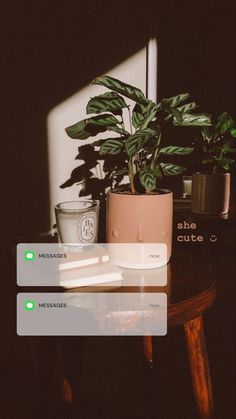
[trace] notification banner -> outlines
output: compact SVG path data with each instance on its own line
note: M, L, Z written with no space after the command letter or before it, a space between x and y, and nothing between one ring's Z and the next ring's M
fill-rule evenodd
M33 243L26 244L18 244L17 249L17 284L20 286L60 286L67 289L95 285L106 285L110 283L117 284L121 283L125 286L165 286L167 283L167 251L166 244L160 243L142 243L82 244L77 245L52 243L43 244Z
M162 336L167 334L167 295L163 293L86 293L67 292L63 293L19 293L17 296L17 334L21 336L137 336L143 336L147 335L158 336Z

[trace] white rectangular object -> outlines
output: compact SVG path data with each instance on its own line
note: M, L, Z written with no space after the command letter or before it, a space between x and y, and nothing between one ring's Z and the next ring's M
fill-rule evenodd
M93 266L85 267L79 269L77 268L64 271L60 272L59 277L59 286L61 286L68 289L92 285L96 285L116 281L120 281L123 279L122 274L122 270L117 267L111 263L107 262L108 263L99 263Z
M67 252L67 257L66 259L59 262L58 266L58 270L61 271L68 270L80 267L82 267L110 261L109 260L109 255L105 248L97 246L92 248L92 250L89 249L88 251L84 252L85 251L79 252Z

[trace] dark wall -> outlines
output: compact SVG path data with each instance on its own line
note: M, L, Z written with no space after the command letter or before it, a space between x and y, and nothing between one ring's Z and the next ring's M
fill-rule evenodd
M3 202L2 207L10 218L10 223L5 224L8 239L10 243L27 240L48 227L48 190L46 117L51 108L71 95L97 75L103 73L136 51L145 44L149 29L148 17L149 9L147 1L128 1L122 0L118 2L88 0L83 2L75 0L66 1L27 0L23 2L11 1L2 2L1 23L1 57L2 107L1 118L3 118L1 134L2 140L3 171L1 181ZM172 95L181 91L190 91L194 98L201 103L204 110L216 112L223 110L233 111L235 92L235 62L234 5L233 1L166 1L152 1L152 10L153 30L158 35L159 51L159 96Z
M3 107L4 119L2 135L2 146L5 152L2 182L5 212L11 217L11 229L7 228L7 237L11 242L24 241L46 229L48 225L48 187L46 118L49 111L59 103L76 92L99 74L102 74L138 50L145 44L147 27L147 12L145 8L145 1L140 1L135 5L124 0L116 2L86 0L82 2L76 0L64 1L27 0L23 2L15 1L7 1L2 14L2 36L1 53L2 59L1 78L4 96Z
M189 92L192 98L199 106L198 111L209 113L214 116L226 111L236 116L236 62L235 49L236 45L235 28L235 2L231 0L222 1L208 0L189 1L185 0L177 1L167 0L162 2L153 1L157 18L156 24L153 25L153 32L157 35L159 58L158 91L159 98L166 97L185 92ZM190 145L199 136L198 129L188 129L182 128L168 133L168 143ZM182 183L180 177L164 177L160 186L172 189L177 197L182 193ZM186 168L186 174L191 175L193 171L199 170L199 164L191 159L184 159L182 163ZM231 198L235 200L235 164L232 169L231 184Z
M46 117L50 110L85 85L97 75L105 72L141 48L145 44L148 32L148 0L85 0L6 0L2 0L0 13L1 101L1 204L1 245L5 234L5 242L10 245L19 242L29 241L48 227L48 186ZM153 31L158 35L159 55L159 78L158 89L159 97L173 95L182 91L189 91L195 100L202 104L202 110L217 113L223 110L235 113L235 8L233 0L152 0ZM1 277L1 285L6 284L2 307L3 311L2 358L4 366L3 375L4 388L7 395L2 397L7 410L0 417L18 418L20 408L22 417L26 418L31 405L38 418L38 404L43 411L41 416L45 417L45 400L52 395L48 391L52 378L48 379L53 366L43 359L46 352L50 361L54 341L43 340L39 360L35 355L29 356L30 338L20 339L15 334L15 283L14 263L12 256L7 262L7 274ZM208 336L211 360L216 367L214 372L218 387L219 403L224 413L218 417L230 417L233 373L227 376L227 371L232 371L233 345L232 327L233 309L233 271L230 250L226 260L222 258L222 253L214 257L217 261L216 269L218 273L219 295L217 305L217 313L210 317L212 335ZM174 336L168 345L157 346L157 359L163 359L167 355L167 362L157 362L157 366L163 369L163 377L167 377L167 387L163 386L159 373L152 387L155 391L152 399L156 402L158 392L166 416L166 407L177 410L168 391L175 392L176 402L181 409L181 399L187 402L191 394L190 380L187 375L186 386L179 379L179 374L183 375L182 362L176 362L182 352L182 340ZM136 374L146 383L144 373L140 368L142 354L131 349L122 359L122 351L117 346L120 362L116 366L121 376L126 370L130 380L123 387L134 392L140 381L135 381ZM94 368L94 346L90 344L84 369L90 363ZM171 370L164 371L165 365L169 366L168 356L179 369L178 374ZM100 387L102 381L98 372L104 373L101 362L100 370L94 369ZM36 391L40 401L36 406L31 396ZM37 383L35 391L32 385L32 373ZM16 416L11 416L8 411L18 409ZM112 367L109 373L115 381L116 377ZM167 401L161 397L166 388ZM117 398L116 402L123 408L124 404ZM113 387L107 382L114 398ZM134 397L139 395L141 385ZM113 342L109 354L111 358ZM219 340L221 335L227 338ZM147 393L151 388L146 386Z
M235 77L235 2L231 0L222 1L208 0L189 1L183 0L178 1L166 0L161 3L161 9L155 1L156 15L160 17L155 28L159 42L159 92L162 97L172 95L176 93L188 91L196 101L201 104L203 110L215 114L226 110L235 114L235 97L236 90Z

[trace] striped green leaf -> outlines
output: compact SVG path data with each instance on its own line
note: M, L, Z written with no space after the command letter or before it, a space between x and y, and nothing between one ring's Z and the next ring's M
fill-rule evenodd
M108 126L115 125L120 123L120 121L112 115L108 114L103 114L101 115L100 115L87 119L87 124L94 125Z
M127 105L124 99L118 93L114 92L107 92L105 93L95 97L91 98L87 105L86 110L88 114L95 113L95 114L99 114L105 112L111 112L115 114L122 114L122 109L127 107Z
M189 93L184 93L176 96L164 99L161 100L162 109L163 109L164 111L166 106L170 107L174 107L178 106L178 105L186 100L190 97Z
M158 107L158 106L153 103L152 103L150 108L140 127L142 130L147 128L149 124L156 116L157 111Z
M205 114L190 114L186 113L182 115L182 121L177 121L177 119L175 117L173 120L173 124L176 126L211 126L211 118L209 115Z
M155 176L150 168L144 168L140 170L139 175L140 181L143 186L145 189L150 191L155 189L156 187L156 176Z
M160 166L160 163L156 161L157 162L152 162L151 164L151 168L153 173L156 178L156 179L160 179L162 177L163 173Z
M158 109L158 105L157 105L153 102L150 100L147 105L142 105L138 103L137 102L135 106L132 113L132 123L133 125L136 129L141 128L146 128L148 125L154 118Z
M170 107L169 112L176 121L181 122L182 122L182 113L176 108L174 108Z
M179 175L185 171L185 167L183 166L170 163L160 163L161 168L164 174L164 175L169 176Z
M124 143L119 140L114 138L112 138L103 142L100 148L100 154L103 155L107 154L116 155L118 154L122 151Z
M165 111L169 113L168 114L165 119L166 121L169 120L174 117L177 122L181 123L183 118L183 114L188 113L195 109L197 106L197 104L195 102L191 102L186 104L185 105L174 108L167 105L165 105Z
M116 125L109 125L111 126L107 126L107 130L109 130L120 134L127 137L128 136L130 135L129 132L120 127L119 127Z
M80 121L73 125L66 128L66 132L69 137L73 139L79 139L83 140L88 138L92 136L96 136L98 133L103 132L109 129L113 130L111 127L117 126L115 125L119 123L119 120L112 115L108 114L100 115Z
M140 151L147 142L157 135L157 132L149 128L145 128L147 129L137 131L135 134L129 136L125 143L125 149L129 157L132 158L136 153Z
M179 107L177 107L177 110L183 114L183 113L187 113L192 111L192 110L196 109L198 105L194 102L189 102L191 103L188 103Z
M96 84L104 86L109 89L123 95L124 96L135 101L135 102L146 105L145 104L149 101L148 100L145 96L141 90L133 86L120 81L112 77L104 75L95 79L92 83L92 84Z
M85 129L86 127L86 121L88 120L82 120L73 125L66 128L65 130L68 136L73 139L79 139L83 140L89 138L91 135L91 133ZM103 131L103 129L100 130L100 127L95 135L98 133Z
M167 155L184 155L189 154L193 152L194 148L190 147L184 147L172 146L168 146L160 149L160 153Z
M132 125L137 129L141 126L144 121L145 117L144 111L145 107L144 105L141 105L137 103L136 104L133 110L132 115Z

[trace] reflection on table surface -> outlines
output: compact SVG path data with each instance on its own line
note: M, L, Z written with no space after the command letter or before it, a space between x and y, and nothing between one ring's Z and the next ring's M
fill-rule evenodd
M192 298L204 292L211 287L215 279L212 268L198 257L188 252L175 250L168 265L164 267L148 270L143 270L123 269L124 281L116 283L106 284L103 286L76 288L72 290L68 290L68 292L103 292L107 291L112 292L137 292L141 293L154 292L166 292L169 304L175 304ZM166 277L167 281L166 285L157 286L157 283L161 283L159 279ZM133 281L135 285L131 285Z

